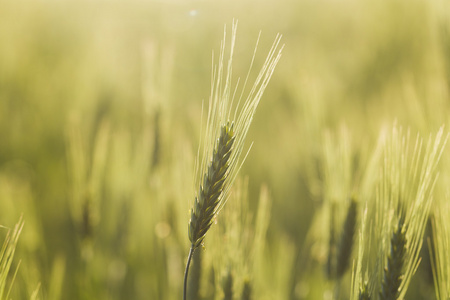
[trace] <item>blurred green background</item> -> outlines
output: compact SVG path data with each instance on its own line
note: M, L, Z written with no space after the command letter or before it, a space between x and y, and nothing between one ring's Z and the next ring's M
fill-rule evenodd
M185 260L189 247L187 232L188 212L194 196L194 163L200 136L202 104L210 95L212 50L217 58L225 24L230 29L233 18L239 21L233 69L234 79L246 77L258 35L262 31L252 75L256 75L277 33L283 34L283 55L257 111L247 139L253 146L240 174L248 184L248 211L257 211L261 188L270 196L270 221L264 239L267 250L263 259L266 282L256 282L255 299L325 299L320 258L309 258L310 248L315 246L307 234L324 196L323 149L327 134L338 145L344 135L352 154L353 179L343 194L357 190L359 166L376 144L380 130L395 123L425 135L448 123L450 76L450 11L446 1L374 1L332 0L268 1L0 1L0 224L12 228L23 214L25 225L17 249L13 268L22 261L12 292L12 299L28 299L38 285L40 299L180 299ZM410 299L433 299L432 283L420 280L417 291L427 284L429 298L419 292L408 293ZM215 244L206 237L206 253L221 255ZM211 236L222 232L213 226ZM304 262L317 261L318 268ZM310 272L304 283L305 272Z

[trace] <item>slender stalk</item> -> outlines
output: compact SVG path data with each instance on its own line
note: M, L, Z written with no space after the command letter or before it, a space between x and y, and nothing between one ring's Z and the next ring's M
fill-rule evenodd
M192 244L190 249L188 258L185 271L184 280L183 298L183 300L186 300L187 288L187 282L189 269L192 257L195 249L193 244Z

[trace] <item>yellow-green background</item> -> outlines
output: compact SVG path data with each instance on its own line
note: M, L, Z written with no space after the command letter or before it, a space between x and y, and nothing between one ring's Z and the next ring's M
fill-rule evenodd
M350 136L351 149L374 149L380 131L396 123L426 136L448 122L450 77L450 10L445 1L331 1L294 1L0 1L0 224L12 228L22 214L26 224L18 244L13 268L22 260L12 293L13 299L28 299L40 282L41 299L180 299L182 278L189 245L187 234L188 211L194 196L194 162L200 137L202 105L210 95L212 51L217 59L225 23L229 34L233 18L239 21L233 69L234 79L245 78L258 34L262 31L255 62L254 77L277 33L282 33L285 46L282 57L257 111L247 139L254 145L239 175L249 177L249 211L256 210L261 186L268 187L271 200L270 220L267 236L267 278L279 276L280 280L267 280L263 290L255 291L256 299L302 298L316 299L321 293L321 266L315 268L304 283L303 255L307 250L306 234L324 194L321 155L325 131L338 136L343 127ZM432 287L423 271L418 270L409 299L433 299ZM83 212L88 202L92 225L90 234L83 231ZM428 284L426 293L420 294L421 284ZM285 277L274 272L277 264ZM218 223L227 221L219 216Z

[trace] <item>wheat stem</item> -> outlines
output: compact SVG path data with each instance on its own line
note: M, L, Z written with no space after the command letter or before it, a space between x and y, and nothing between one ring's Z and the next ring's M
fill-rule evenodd
M195 249L192 244L190 249L186 266L184 277L184 281L183 296L183 300L186 300L187 290L187 283L188 275L190 264L193 254L195 250Z
M190 268L190 274L191 274L188 279L187 295L187 299L190 300L200 299L200 288L201 284L200 283L202 275L202 252L204 252L200 250L198 251L194 251L192 261Z

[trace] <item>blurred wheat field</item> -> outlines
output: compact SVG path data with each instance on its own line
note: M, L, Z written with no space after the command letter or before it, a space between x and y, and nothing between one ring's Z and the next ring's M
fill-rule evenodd
M113 1L38 1L0 2L0 226L1 243L5 243L0 253L0 299L181 299L185 264L190 244L187 225L196 190L194 169L211 86L212 56L216 61L225 27L239 19L233 63L233 85L246 78L260 31L261 35L249 81L254 81L278 32L282 34L283 54L255 114L244 149L252 146L227 201L193 260L188 285L188 299L360 299L364 287L371 299L375 299L448 299L450 282L448 251L450 236L448 213L450 156L446 141L450 126L450 6L444 1L399 0L391 1L285 1L271 1ZM393 240L404 246L403 259L398 263L400 275L393 298L382 292L397 255Z

